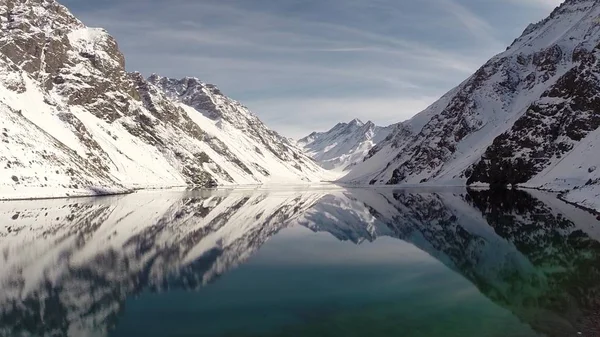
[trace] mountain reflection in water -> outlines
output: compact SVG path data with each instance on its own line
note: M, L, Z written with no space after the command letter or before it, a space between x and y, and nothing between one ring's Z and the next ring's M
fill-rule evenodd
M138 333L145 336L365 336L600 336L600 224L593 215L562 202L551 195L538 192L449 189L434 190L342 189L293 191L250 190L144 193L109 198L0 202L0 278L0 336L125 336Z

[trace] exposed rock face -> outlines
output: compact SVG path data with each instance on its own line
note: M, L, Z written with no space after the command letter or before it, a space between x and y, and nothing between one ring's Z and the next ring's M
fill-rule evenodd
M371 121L364 123L357 118L348 123L339 123L327 132L314 132L298 141L298 144L304 148L306 152L324 168L330 170L334 170L342 172L350 170L354 166L363 159L376 144L384 140L395 127L381 127L377 126Z
M179 80L161 77L155 74L149 77L148 81L163 90L169 98L192 107L219 125L228 124L241 131L250 138L253 144L257 144L261 148L255 148L254 152L261 153L265 149L276 156L278 160L287 163L292 163L295 169L297 163L299 167L314 170L314 162L286 138L271 130L254 114L238 102L226 96L214 85L204 83L195 78L184 78Z
M588 147L600 146L596 139L600 120L598 65L600 38L600 3L592 0L571 0L564 3L542 22L529 26L519 38L504 52L494 57L469 78L420 114L399 126L403 131L377 145L371 152L364 163L356 167L342 180L350 182L370 182L374 184L410 184L415 183L448 184L483 183L495 185L522 184L539 187L560 189L583 185L598 174L588 172L589 168L600 163Z
M33 124L35 130L27 144L19 147L9 139L4 142L0 157L5 163L21 163L17 165L6 165L0 176L1 197L29 197L74 195L95 193L100 189L107 191L123 191L133 188L163 187L188 185L209 186L224 184L258 184L274 181L301 182L320 181L324 171L286 139L270 130L254 115L238 103L222 95L216 87L203 84L195 79L185 79L187 94L175 95L176 87L171 88L158 82L158 75L146 80L140 74L125 72L125 60L115 40L103 29L88 28L54 0L0 0L0 23L3 33L0 37L0 89L2 124L6 134L22 133L23 125ZM37 163L43 167L47 152L70 159L69 164L77 173L66 175L60 169L40 181L41 172L31 166ZM54 140L36 144L35 139L50 139ZM14 174L20 179L18 185L11 178Z
M517 184L527 182L553 163L562 159L570 153L581 140L600 126L600 89L598 55L598 47L588 50L583 42L572 51L574 67L569 70L541 95L540 99L532 103L524 115L518 119L508 131L498 136L486 151L481 161L474 166L468 182L485 182L497 185ZM562 57L560 53L554 51L546 64L556 65ZM561 50L555 46L552 50Z
M46 0L30 0L26 1L14 0L4 0L0 2L1 10L0 14L3 34L1 38L3 43L0 52L16 63L24 70L39 77L48 74L56 73L67 61L67 51L71 48L67 34L74 30L84 28L83 24L70 14L66 8L54 1Z

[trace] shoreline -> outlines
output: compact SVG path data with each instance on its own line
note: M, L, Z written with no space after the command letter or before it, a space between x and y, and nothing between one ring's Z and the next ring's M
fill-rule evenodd
M96 191L93 189L83 191L79 191L71 195L65 192L65 195L52 195L36 197L4 197L0 195L0 202L23 201L72 199L95 198L102 198L114 196L130 195L139 192L145 192L170 191L178 189L184 191L204 190L208 191L212 190L243 189L254 189L293 190L300 187L305 188L312 188L325 187L349 189L437 189L456 188L478 190L487 190L492 188L485 186L451 185L428 185L423 184L397 185L378 185L356 184L349 184L330 182L320 182L316 183L292 185L280 184L232 185L228 185L212 187L194 186L169 186L153 188L137 188L122 190L100 190ZM506 189L514 189L538 191L555 194L556 198L563 202L600 217L600 210L568 200L564 196L573 191L558 191L540 188L523 186L514 186Z

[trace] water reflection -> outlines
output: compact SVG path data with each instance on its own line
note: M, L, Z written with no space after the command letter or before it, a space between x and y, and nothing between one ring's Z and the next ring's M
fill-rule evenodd
M243 315L237 312L211 328L208 320L198 327L199 316L182 320L190 325L180 335L222 335L235 333L221 326L244 320L246 335L331 335L345 326L345 335L370 335L449 336L454 328L459 336L497 330L499 336L511 335L507 326L464 326L479 312L486 312L480 304L451 309L466 316L448 325L440 320L431 322L435 307L439 313L467 287L456 283L463 280L494 304L514 317L514 336L546 335L551 336L600 336L600 227L594 216L562 202L547 194L505 191L355 189L332 191L231 191L179 193L145 193L110 198L0 203L0 253L0 336L85 336L128 335L141 318L125 314L127 305L133 313L140 307L176 307L181 299L199 292L205 316L222 303L221 292L237 296L229 301L247 307ZM320 308L306 304L328 294L334 287L337 295L329 299L339 304ZM287 272L274 274L258 262L278 260ZM310 282L329 272L345 281L333 285L326 276L319 285ZM445 270L429 269L427 260L409 257L420 252ZM319 245L317 237L360 245L341 246L329 241ZM277 305L264 305L264 293L277 297ZM293 283L302 296L296 298L284 285ZM261 305L270 314L252 315L253 309ZM300 302L307 308L285 310ZM312 261L308 268L292 261ZM392 315L397 319L412 317L402 321L385 320ZM343 261L355 261L355 266L342 265ZM322 236L306 236L307 229ZM410 295L396 287L410 287ZM186 315L186 308L178 308L178 315ZM256 263L243 264L254 255ZM217 280L227 274L236 275L229 279ZM402 283L381 283L402 278ZM168 326L168 318L163 317L162 326ZM255 331L250 330L261 321L261 327ZM323 268L314 267L322 258ZM291 235L302 228L300 237ZM271 237L275 243L264 245ZM385 256L396 259L387 263ZM350 272L359 267L362 273Z

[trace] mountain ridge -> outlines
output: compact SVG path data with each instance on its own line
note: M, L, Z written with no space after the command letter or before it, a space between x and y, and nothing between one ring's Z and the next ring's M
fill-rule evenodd
M126 192L136 189L184 186L247 185L288 182L307 184L327 179L328 174L291 142L265 126L258 118L239 103L225 96L214 86L187 79L196 90L182 99L175 99L166 86L158 87L157 76L147 79L138 73L125 71L125 57L120 51L116 40L103 29L87 27L55 0L1 0L0 5L0 24L4 33L0 38L0 138L1 199L57 197ZM218 119L205 117L211 114L225 117ZM207 111L202 104L211 107Z
M373 147L363 162L359 163L340 181L346 183L371 184L488 185L506 186L510 185L572 192L571 197L581 201L592 199L600 194L599 173L594 168L600 166L600 161L592 152L598 146L600 121L598 99L600 88L597 71L600 40L600 6L596 0L570 0L557 7L548 18L530 26L503 52L493 57L471 76L423 111L408 121L397 124L392 136Z
M336 171L341 173L349 171L355 165L378 143L387 137L391 131L391 127L382 127L375 125L372 121L362 122L360 119L356 118L348 122L342 122L337 124L329 130L324 132L314 132L307 136L297 141L298 145L304 148L307 154L319 163L324 169Z

